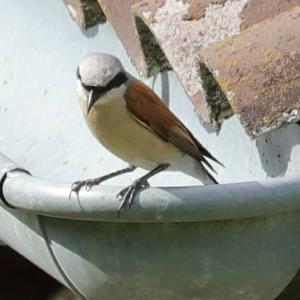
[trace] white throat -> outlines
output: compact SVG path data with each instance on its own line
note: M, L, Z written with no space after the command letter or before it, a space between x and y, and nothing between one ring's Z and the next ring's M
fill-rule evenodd
M110 104L111 102L116 101L121 97L122 99L126 91L127 87L126 83L118 87L114 88L103 95L96 101L94 105L94 109L97 109L97 107L106 106ZM77 82L77 94L80 101L80 105L82 106L83 111L86 111L88 95L88 93L83 87L79 80Z
M124 84L107 92L102 96L101 96L99 100L96 101L94 105L95 109L97 109L97 107L105 106L108 105L114 101L117 101L124 96L125 93L127 88L126 84Z

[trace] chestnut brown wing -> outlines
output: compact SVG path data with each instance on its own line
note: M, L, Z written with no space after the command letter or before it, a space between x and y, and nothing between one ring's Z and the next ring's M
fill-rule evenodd
M161 138L166 141L173 144L181 150L207 166L214 171L212 167L205 158L208 158L222 165L219 161L208 152L192 134L170 110L164 103L149 87L139 80L133 80L127 90L124 96L126 101L128 110L137 121L138 122L156 134Z

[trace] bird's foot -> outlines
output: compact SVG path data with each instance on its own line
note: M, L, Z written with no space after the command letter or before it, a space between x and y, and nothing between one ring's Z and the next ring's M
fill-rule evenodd
M86 191L88 191L94 186L98 185L103 181L106 179L103 177L91 179L86 180L85 187Z
M123 189L117 194L117 198L119 198L120 196L121 203L118 209L118 216L120 213L121 209L128 205L129 210L130 209L133 202L134 197L138 191L139 189L151 187L147 180L143 178L139 178L133 182L133 184Z
M85 190L88 191L94 186L99 184L103 181L101 177L100 178L96 178L92 179L82 180L76 181L72 184L71 189L69 196L69 198L70 200L73 192L74 192L78 198L80 190L83 188L81 187L85 187Z

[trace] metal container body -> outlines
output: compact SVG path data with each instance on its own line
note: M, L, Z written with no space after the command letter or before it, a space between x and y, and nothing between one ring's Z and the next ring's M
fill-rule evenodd
M266 217L211 222L165 223L148 224L77 221L30 215L1 208L0 228L8 228L0 231L0 238L56 278L67 278L65 284L82 295L83 299L95 300L102 299L159 299L252 300L260 300L274 299L289 282L297 271L300 261L299 249L300 245L300 212ZM12 218L19 221L9 226ZM38 218L39 229L33 227Z
M21 211L7 209L5 206L0 205L0 238L4 243L12 248L29 260L35 264L62 283L62 284L67 285L67 284L62 274L58 269L49 250L49 244L45 237L44 232L40 224L39 216Z

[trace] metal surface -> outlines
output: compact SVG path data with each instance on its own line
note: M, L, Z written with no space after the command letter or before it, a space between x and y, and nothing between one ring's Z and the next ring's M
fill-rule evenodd
M71 184L64 184L36 178L21 171L13 171L8 173L2 188L5 201L13 207L27 210L39 214L55 217L72 219L117 222L139 222L143 223L152 222L191 222L238 219L289 213L300 210L300 178L275 180L268 182L252 182L206 186L163 188L151 188L141 191L135 199L132 209L124 209L118 217L119 201L115 198L121 188L102 186L91 191L81 190L78 199L75 193L70 200L69 196ZM0 154L0 164L5 164L6 157ZM8 159L6 164L12 164Z
M142 224L73 221L54 218L44 219L53 252L68 276L86 298L95 300L104 299L175 299L236 300L273 300L295 275L300 262L299 251L300 244L299 213L295 212L290 214L282 214L270 217L214 222Z
M257 183L250 183L187 188L159 189L150 189L141 193L131 210L126 210L118 217L118 203L115 198L118 189L103 187L96 191L83 193L78 200L68 200L70 185L59 184L35 178L21 170L7 171L8 167L14 167L10 160L1 154L0 159L0 178L7 174L2 187L5 201L14 206L12 210L4 206L0 207L1 222L0 238L72 289L83 299L138 299L142 296L153 299L188 299L202 295L208 300L236 299L272 299L284 288L297 270L300 260L299 250L300 244L300 212L300 180L276 180L267 184ZM22 244L12 235L22 235ZM25 251L30 245L34 247L30 253ZM14 224L13 231L8 224ZM13 221L12 218L17 218L19 222Z

